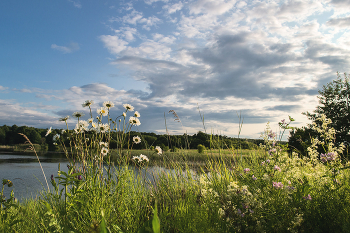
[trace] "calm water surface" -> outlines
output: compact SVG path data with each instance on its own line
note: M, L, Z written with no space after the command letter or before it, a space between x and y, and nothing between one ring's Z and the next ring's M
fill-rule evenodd
M3 179L8 179L13 182L13 186L9 188L6 184L4 190L4 194L7 199L9 197L12 189L16 198L21 201L26 198L34 198L40 196L39 191L47 188L46 182L38 161L36 155L0 154L0 182ZM64 157L53 154L48 155L43 155L39 156L41 164L46 176L49 187L53 190L50 180L51 173L52 174L57 177L58 168L60 164L60 171L68 172L67 164L69 164L68 160ZM142 170L142 176L147 179L152 181L162 173L173 173L173 170L162 168L163 167L154 166L147 169L148 171ZM133 167L129 167L135 171L135 174L140 174L140 169Z

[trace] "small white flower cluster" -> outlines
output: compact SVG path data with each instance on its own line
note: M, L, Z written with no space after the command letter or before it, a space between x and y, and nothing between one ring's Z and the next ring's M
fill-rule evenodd
M149 162L149 161L148 157L142 154L139 155L141 156L133 156L132 159L136 164L137 166L141 166L146 165L144 164Z

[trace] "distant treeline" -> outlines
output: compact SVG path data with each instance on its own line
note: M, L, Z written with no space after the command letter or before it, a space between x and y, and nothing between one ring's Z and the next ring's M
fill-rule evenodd
M264 142L262 139L247 139L235 138L219 135L212 135L204 133L200 131L196 134L192 135L165 135L167 134L159 135L153 133L139 132L131 131L128 135L128 141L125 141L124 148L128 148L128 144L132 145L132 138L138 135L141 139L141 143L133 145L133 149L144 149L157 146L160 146L164 151L169 149L174 150L182 148L187 149L197 149L198 145L202 145L208 148L217 149L219 148L224 149L231 148L254 149L258 148L259 144ZM11 126L4 125L0 127L0 145L16 145L25 143L25 138L21 135L19 133L25 134L33 144L38 144L42 150L56 151L60 148L54 145L53 140L53 136L56 134L60 134L61 129L52 129L52 131L49 135L45 137L47 129L36 128L32 127L15 125ZM117 133L113 132L111 135L110 149L117 148L117 141L113 139L117 139ZM68 141L64 141L65 145L69 145ZM87 133L85 137L89 137L89 133Z

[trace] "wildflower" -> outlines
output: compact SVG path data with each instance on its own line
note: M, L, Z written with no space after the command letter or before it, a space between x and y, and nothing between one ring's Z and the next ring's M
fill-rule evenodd
M128 111L133 111L134 109L134 107L129 104L124 104L123 107Z
M108 143L106 142L100 142L99 145L104 147L108 148Z
M258 179L253 175L252 178L254 181Z
M139 136L135 136L133 137L133 141L135 144L139 144L141 142L141 138Z
M311 195L309 193L307 196L303 197L303 199L308 200L312 200Z
M225 211L221 208L219 208L218 213L219 216L222 217L225 215Z
M96 129L97 128L97 124L94 122L92 122L91 125L93 129Z
M60 135L59 134L55 134L53 137L53 141L57 141L60 137Z
M51 181L54 181L54 175L52 173L51 177Z
M282 182L273 182L273 187L277 189L282 189L283 187L283 186Z
M149 161L148 157L142 154L141 153L139 157L142 161L146 161L149 162Z
M124 118L126 117L126 113L124 111L123 114L122 114Z
M268 159L265 161L268 163L270 163L270 160Z
M61 134L64 134L66 131L62 129L61 132Z
M46 135L45 136L45 137L49 135L51 133L52 129L52 127L50 127L47 131Z
M274 168L274 170L281 171L281 168L277 165L275 165Z
M107 109L103 107L99 108L101 109L97 109L97 113L100 115L105 116L108 114Z
M161 155L162 153L162 149L158 146L156 146L155 150L158 155Z
M265 161L264 161L260 164L263 165L265 164Z
M91 106L94 102L93 100L86 100L85 103L82 104L83 107L87 107Z
M99 125L99 131L103 133L109 130L110 129L108 124L106 123L107 124L103 124Z
M114 107L114 103L110 101L105 101L103 104L104 107L109 109L113 107Z
M60 118L59 117L59 121L67 121L69 118L68 114L66 117Z
M276 133L274 133L271 129L268 134L268 137L271 138L272 138L276 137Z
M102 156L106 156L108 152L108 149L104 147L101 149L101 152Z
M320 158L322 162L333 161L336 159L336 153L332 152L330 152L326 154L321 153L320 156Z
M94 123L93 122L93 118L89 118L87 122L90 124Z
M250 169L249 168L245 168L243 171L245 172L243 173L249 173L250 171Z
M137 111L135 111L134 116L135 117L140 117L140 113Z
M141 124L138 118L134 117L130 117L129 119L129 123L133 125L139 126Z
M78 175L77 178L78 180L82 180L82 176L80 175Z
M74 112L72 115L74 116L72 117L79 118L84 116L84 113L80 112Z

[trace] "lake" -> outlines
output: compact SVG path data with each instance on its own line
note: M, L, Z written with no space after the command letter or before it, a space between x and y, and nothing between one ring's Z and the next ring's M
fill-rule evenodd
M23 155L4 153L0 155L0 180L2 183L2 179L8 179L13 182L13 186L9 188L6 184L4 190L4 194L6 198L10 197L11 190L14 190L14 196L20 201L26 198L34 198L39 195L38 192L47 188L46 182L36 156L32 154L28 155ZM54 189L53 188L50 182L50 178L52 174L56 177L58 170L59 164L61 171L68 172L67 164L69 163L66 157L62 157L62 155L56 154L48 154L44 155L39 155L40 162L45 173L50 189ZM148 167L147 171L142 170L142 176L151 181L161 173L172 173L174 170L164 168L157 166ZM129 168L134 170L136 175L141 171L136 167L130 166Z

